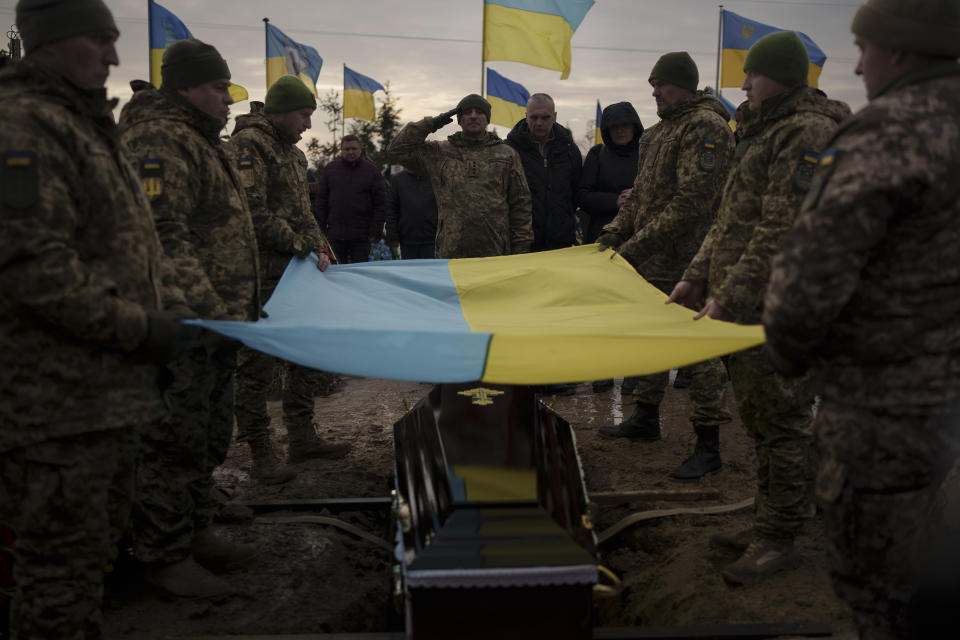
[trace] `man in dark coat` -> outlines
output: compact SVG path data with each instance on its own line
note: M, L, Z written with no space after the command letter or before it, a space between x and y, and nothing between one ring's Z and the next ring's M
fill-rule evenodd
M338 261L343 264L367 261L372 244L378 242L383 232L385 216L386 183L377 166L362 156L362 148L359 139L353 135L345 135L341 143L341 157L329 163L321 173L315 207L315 214L320 227L328 238Z
M518 123L508 135L506 143L517 151L521 159L532 199L534 241L531 250L538 251L567 247L576 244L576 200L582 165L581 153L568 130L556 123L556 113L553 99L548 94L538 93L532 95L528 101L526 118Z
M387 203L386 222L386 240L395 256L398 252L403 259L434 258L438 213L436 199L429 177L420 176L404 168L391 178Z
M589 223L584 232L584 244L595 242L603 227L611 222L630 194L637 173L638 159L638 144L644 128L634 106L629 102L619 102L607 106L603 111L600 125L603 142L590 149L584 161L578 193L578 201L582 211L588 215Z

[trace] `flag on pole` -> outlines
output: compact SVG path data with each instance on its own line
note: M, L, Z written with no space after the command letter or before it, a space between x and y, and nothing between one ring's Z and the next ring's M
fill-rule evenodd
M595 123L595 145L601 144L603 143L602 134L602 112L600 104L598 99L597 103Z
M487 67L487 98L491 105L491 112L490 123L512 128L518 121L525 118L526 106L530 96L529 92L520 84L510 80L491 69Z
M561 79L568 78L571 68L570 41L574 33L593 4L593 0L484 0L483 61L500 60L519 62L562 72Z
M385 90L383 86L371 78L351 70L344 63L344 85L343 118L358 118L372 121L376 121L376 114L373 93L378 90Z
M152 0L148 0L149 43L150 53L149 63L151 83L156 87L160 87L162 80L161 74L162 58L164 53L169 46L181 40L194 38L190 30L171 12ZM236 84L231 84L230 93L235 102L248 99L248 94L245 88Z
M317 96L316 83L320 73L323 61L316 49L296 42L268 22L266 26L266 84L268 89L278 79L284 75L295 75Z
M785 30L780 28L760 23L727 10L722 10L721 43L721 72L720 87L741 87L745 78L743 66L748 50L760 38L766 35ZM818 84L818 79L827 57L820 47L804 33L795 31L807 49L810 65L808 84L815 88Z

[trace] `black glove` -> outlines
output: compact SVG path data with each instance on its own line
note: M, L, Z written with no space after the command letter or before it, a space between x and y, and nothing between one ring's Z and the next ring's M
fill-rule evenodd
M166 363L176 359L185 353L195 342L201 331L200 327L182 324L183 313L175 311L147 311L147 336L136 351L149 359L160 364Z
M446 112L432 118L432 126L431 133L436 131L453 121L453 117L459 113L459 107L458 107Z
M598 251L604 251L608 248L616 249L621 243L620 238L614 234L610 233L605 233L598 237L596 242L598 246Z

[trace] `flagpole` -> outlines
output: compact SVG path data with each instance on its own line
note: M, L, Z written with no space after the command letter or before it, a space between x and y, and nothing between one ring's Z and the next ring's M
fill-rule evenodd
M724 9L722 3L719 7L718 34L716 73L716 91L718 98L721 94L721 87L720 76L721 72L722 40L723 19Z
M267 45L269 38L269 33L268 28L269 18L264 16L263 20L264 24L265 46L265 71L266 71L268 56ZM267 77L265 81L267 86L266 89L269 89L269 77Z
M481 86L480 93L481 97L485 97L485 61L484 57L485 37L485 20L486 2L482 0L483 7L482 22L481 52Z
M344 90L342 103L341 118L341 141L345 134L345 102L346 80L346 68L345 63L343 64L344 70ZM334 143L336 142L334 139Z
M151 0L147 0L148 8L148 36L147 40L148 46L148 76L152 85L153 79L153 73L151 40L153 20L153 3Z

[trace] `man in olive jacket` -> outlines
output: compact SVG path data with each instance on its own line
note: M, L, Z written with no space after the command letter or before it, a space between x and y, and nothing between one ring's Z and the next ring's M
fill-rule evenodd
M705 303L699 315L740 324L758 324L762 318L764 293L770 276L771 260L779 248L782 236L792 225L810 185L813 170L826 143L841 120L850 113L846 104L830 100L807 84L809 65L806 48L795 32L785 31L766 35L750 48L743 67L747 75L743 85L753 114L737 147L716 219L698 251L670 296L670 301L693 305ZM740 416L749 435L754 438L758 464L755 527L731 536L717 535L711 542L743 553L739 560L723 569L723 578L735 584L757 581L785 569L796 567L801 560L792 542L814 510L810 500L811 431L813 392L808 378L788 379L775 372L759 346L730 356L729 368Z
M261 294L266 300L272 294L290 260L295 257L306 258L313 252L317 257L317 266L322 272L330 263L328 244L311 212L307 181L307 159L296 145L304 131L310 127L310 118L317 106L313 94L300 79L290 74L278 79L267 92L262 113L251 113L238 117L230 145L236 153L240 177L248 199L258 240L261 272ZM267 412L267 396L277 365L285 367L282 403L284 424L288 433L288 458L292 463L312 458L342 458L350 449L349 445L336 445L320 441L314 426L314 395L319 384L318 371L281 360L245 346L239 353L236 412L239 441L247 443L251 451L253 477L262 484L284 483L295 476L295 470L277 461L269 435L270 418Z
M165 251L176 265L175 282L183 289L189 307L205 318L254 322L260 315L258 250L251 216L233 157L219 138L230 110L230 69L214 47L196 40L181 40L167 49L163 57L161 89L136 81L134 95L121 114L122 139L134 152ZM207 331L197 346L169 366L174 377L166 392L169 414L145 435L138 475L138 500L134 519L135 553L147 565L146 578L172 595L187 597L213 596L229 592L231 587L196 563L217 569L247 561L255 554L252 545L235 545L213 535L209 525L218 505L212 494L214 469L223 462L233 433L233 386L238 344Z
M180 324L179 317L191 315L180 291L169 283L174 268L164 256L145 195L123 148L118 144L112 111L117 99L107 100L104 87L111 66L119 64L115 43L119 34L111 12L101 0L20 0L15 16L27 54L17 65L0 59L0 281L0 521L14 530L14 590L9 633L15 638L99 638L104 568L115 557L118 542L127 525L133 493L137 440L145 426L164 414L159 365L180 355L199 331Z
M531 224L531 197L519 156L495 134L487 131L491 105L479 95L471 94L461 100L456 108L438 116L407 124L390 144L388 151L394 161L430 178L438 204L438 220L436 254L437 258L456 258L498 256L529 252L533 239ZM426 141L426 137L451 121L455 114L462 130L443 141Z

